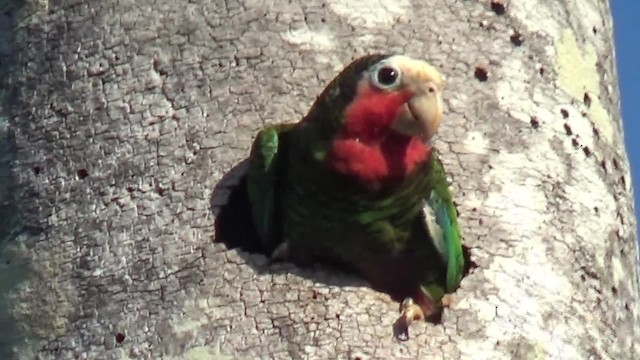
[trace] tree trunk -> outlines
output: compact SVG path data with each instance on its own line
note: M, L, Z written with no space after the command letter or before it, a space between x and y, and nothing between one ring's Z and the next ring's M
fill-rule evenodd
M471 1L437 0L333 1L245 0L175 2L170 0L65 0L42 4L30 1L21 13L5 13L0 28L14 20L16 29L1 35L13 51L2 57L3 113L8 120L0 120L3 138L0 276L0 358L82 359L336 358L559 359L640 359L638 252L629 167L622 136L610 9L605 1ZM224 202L227 183L218 184L224 174L247 155L254 134L264 124L299 119L329 80L351 59L368 52L397 52L428 59L447 76L446 115L437 143L456 195L464 238L476 267L464 279L440 325L413 324L408 342L399 342L392 337L392 324L398 315L398 304L354 276L322 266L300 270L289 264L268 264L262 255L245 253L216 242L211 196L217 184L214 207Z

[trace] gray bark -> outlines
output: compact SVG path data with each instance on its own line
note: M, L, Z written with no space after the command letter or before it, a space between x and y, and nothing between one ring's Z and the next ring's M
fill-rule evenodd
M503 12L489 1L419 0L379 1L311 0L306 2L245 0L175 2L170 0L63 0L46 3L30 2L21 16L4 16L2 42L2 130L0 293L0 358L117 359L301 358L622 359L640 358L636 227L628 162L623 144L610 12L607 1L513 0ZM457 198L466 243L477 266L463 281L440 325L414 324L409 342L394 341L391 329L399 305L354 276L321 266L303 270L287 264L268 265L263 256L228 249L214 240L212 190L218 185L213 203L222 204L234 177L218 186L221 177L247 155L253 135L263 124L300 119L325 84L353 57L369 52L398 52L428 59L447 76L446 117L437 140Z

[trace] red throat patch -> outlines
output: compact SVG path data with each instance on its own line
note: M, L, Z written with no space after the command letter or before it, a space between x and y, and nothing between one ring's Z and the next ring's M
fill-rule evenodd
M336 171L354 178L360 182L372 188L378 188L382 185L401 180L413 172L418 164L427 159L431 148L422 142L421 139L400 134L390 128L397 117L401 108L409 99L410 93L404 92L396 92L388 93L373 90L369 87L360 90L354 102L345 111L346 120L342 130L334 141L330 150L329 163Z

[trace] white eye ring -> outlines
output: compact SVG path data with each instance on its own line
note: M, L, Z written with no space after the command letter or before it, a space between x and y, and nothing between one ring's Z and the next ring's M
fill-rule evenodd
M402 72L395 66L391 64L387 63L382 63L372 69L370 77L373 85L380 89L385 90L393 90L398 88L401 83L402 77Z

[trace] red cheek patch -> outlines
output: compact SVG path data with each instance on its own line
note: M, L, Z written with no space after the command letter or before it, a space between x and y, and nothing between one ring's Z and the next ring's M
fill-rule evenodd
M341 131L333 142L328 159L330 165L338 172L349 176L371 188L378 188L382 185L403 179L414 170L416 166L427 158L430 149L418 138L413 138L397 133L390 128L397 117L402 105L408 101L411 94L407 91L395 92L385 92L372 89L365 84L359 91L355 101L345 110L345 124Z

